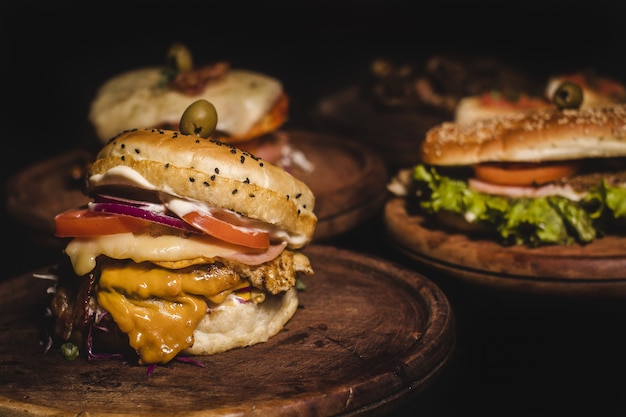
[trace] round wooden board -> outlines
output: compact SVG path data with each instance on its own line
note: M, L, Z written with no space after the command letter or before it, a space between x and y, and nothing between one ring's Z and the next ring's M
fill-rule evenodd
M469 237L463 234L447 232L432 225L424 217L407 213L404 199L395 197L386 202L384 210L384 226L389 239L405 255L450 276L467 282L496 288L529 293L580 296L621 297L626 296L626 237L608 236L587 245L530 247L524 246L507 247L490 240Z
M316 197L316 211L318 222L314 237L317 241L331 238L353 228L379 211L383 206L386 193L387 173L384 161L370 148L346 138L294 130L288 132L292 146L303 152L316 168L311 173L296 169L291 173L309 185ZM36 240L46 245L62 247L66 242L54 238L54 216L64 210L85 204L90 200L81 192L82 183L73 177L72 173L83 168L93 159L93 155L84 150L78 149L48 159L28 167L11 178L7 188L7 212L24 224Z
M294 130L288 131L290 141L296 149L301 150L316 168L310 173L295 169L292 173L310 187L316 198L315 212L318 218L314 239L318 241L334 237L353 228L380 211L384 204L387 192L388 173L384 160L370 148L347 137Z
M455 347L455 320L447 299L440 289L424 276L388 262L330 246L312 245L305 250L315 270L315 276L302 277L307 289L299 292L300 306L295 315L282 331L267 342L214 355L196 357L205 367L175 361L158 367L149 376L146 368L113 360L90 363L81 358L71 361L64 360L58 351L44 353L39 341L38 324L42 319L48 281L24 274L0 284L3 301L0 309L0 415L7 416L145 416L197 416L290 415L295 416L372 415L393 410L428 386L443 370Z
M322 126L350 137L357 137L378 152L392 170L413 166L419 162L420 146L427 130L433 126L446 120L445 116L434 112L402 111L395 111L378 109L370 101L360 98L359 86L350 86L320 101L313 111L312 118Z

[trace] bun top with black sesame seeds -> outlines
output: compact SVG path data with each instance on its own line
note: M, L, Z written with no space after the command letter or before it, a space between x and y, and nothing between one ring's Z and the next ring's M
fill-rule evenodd
M230 210L253 219L265 222L284 230L289 236L289 247L295 248L304 246L310 242L318 219L314 213L315 197L309 187L283 169L254 156L248 152L227 144L170 130L142 129L125 131L111 139L100 151L88 171L86 189L89 194L97 193L98 187L121 185L135 185L148 190L164 192L175 196L199 201L212 207Z
M445 122L430 129L427 133L421 148L421 162L432 165L469 165L485 162L540 162L602 157L626 156L626 105L614 105L605 107L579 109L561 109L555 108L543 109L478 120L470 123L462 123Z

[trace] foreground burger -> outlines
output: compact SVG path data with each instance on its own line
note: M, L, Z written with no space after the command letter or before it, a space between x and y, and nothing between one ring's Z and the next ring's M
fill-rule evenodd
M287 168L295 164L307 170L313 169L303 154L291 146L287 133L277 131L289 118L289 99L280 80L274 77L250 70L234 68L225 60L200 66L194 64L190 50L184 45L175 42L167 52L164 65L133 69L112 77L99 88L91 104L89 119L100 142L105 143L118 132L134 128L157 128L179 130L180 115L192 103L201 99L210 101L216 108L220 116L213 138L248 151L265 160Z
M535 246L548 244L567 245L577 242L585 245L608 233L617 233L626 213L626 105L617 105L601 108L574 109L552 108L518 113L464 124L446 123L433 127L427 134L421 148L421 164L400 173L388 186L395 195L404 195L418 211L431 217L440 225L458 231L487 235L505 244L524 244Z
M65 250L70 263L59 271L59 280L50 308L54 321L55 339L77 343L90 356L119 351L121 341L141 364L167 363L179 355L208 355L265 341L280 331L296 311L298 300L295 286L298 273L312 274L313 270L306 256L297 250L310 243L318 219L313 212L315 199L309 188L282 169L230 145L177 131L156 129L139 129L124 132L112 138L100 151L86 174L86 191L94 200L88 205L59 214L56 219L56 236L71 238Z

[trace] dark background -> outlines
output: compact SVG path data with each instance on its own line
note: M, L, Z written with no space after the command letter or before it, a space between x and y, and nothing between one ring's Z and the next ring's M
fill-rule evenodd
M626 81L626 6L619 2L477 1L303 1L153 2L4 2L0 8L0 83L2 140L1 184L24 167L95 140L87 119L89 104L100 84L118 73L138 67L161 64L167 47L174 41L186 42L198 63L227 59L235 66L267 73L281 79L292 100L289 127L316 129L309 115L317 100L355 80L373 58L383 55L407 59L422 59L436 53L472 53L493 55L530 72L549 73L592 67L602 74ZM626 308L621 300L545 297L503 293L460 285L453 280L433 274L432 278L446 290L457 316L459 329L457 357L436 385L403 410L406 415L476 415L539 416L572 415L616 416L626 414L626 341ZM44 265L56 256L21 238L20 227L7 217L2 204L5 248L1 260L7 277ZM339 237L336 244L405 262L387 251L376 218L359 231Z

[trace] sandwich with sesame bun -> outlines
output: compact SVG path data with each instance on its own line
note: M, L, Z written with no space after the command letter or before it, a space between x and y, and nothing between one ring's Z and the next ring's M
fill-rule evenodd
M570 94L573 84L567 84L559 93L557 106L478 120L464 124L446 122L429 129L421 146L421 162L412 168L398 172L387 187L392 193L407 198L407 207L432 219L432 224L455 231L494 239L506 245L554 245L587 244L609 233L618 233L626 215L626 105L617 105L606 107L578 109L582 94Z
M57 268L58 281L50 304L51 332L53 344L72 343L88 358L116 355L135 358L141 365L157 365L194 355L210 355L266 341L280 331L295 313L298 305L296 282L299 274L312 275L313 271L308 258L299 250L311 242L317 219L314 213L315 197L307 186L284 170L236 147L194 134L204 131L202 127L191 122L192 130L143 129L125 131L113 137L99 152L87 172L85 190L92 200L87 206L75 208L59 214L55 219L57 236L68 239L65 251L68 260Z
M210 101L216 108L220 116L213 139L234 145L268 161L287 169L295 165L309 172L314 168L304 155L291 144L287 133L279 130L289 118L289 98L280 81L275 77L246 69L232 68L230 62L220 61L202 65L196 65L189 49L183 44L173 43L168 50L164 64L130 70L110 78L100 86L90 105L89 119L100 143L105 143L113 136L122 131L137 128L154 128L178 130L181 113L192 103L201 99Z

